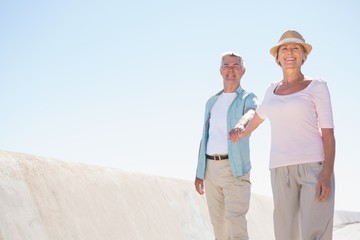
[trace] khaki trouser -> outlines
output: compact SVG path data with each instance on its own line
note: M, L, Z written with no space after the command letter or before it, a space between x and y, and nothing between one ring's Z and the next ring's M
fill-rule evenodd
M302 164L276 168L271 170L271 176L274 204L274 220L275 236L277 240L332 240L334 205L334 176L332 179L332 190L328 197L324 202L320 202L316 195L316 186L321 173L323 169L323 162Z
M250 199L251 184L249 178L249 173L241 177L234 177L232 174L231 168L228 160L222 160L218 161L214 160L207 160L207 164L205 180L205 186L207 202L216 240L248 240L246 213L248 212Z

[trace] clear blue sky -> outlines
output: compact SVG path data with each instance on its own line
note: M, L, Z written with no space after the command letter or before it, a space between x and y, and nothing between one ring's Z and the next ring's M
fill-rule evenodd
M358 122L360 117L358 93L360 86L359 72L360 40L360 4L357 0L299 1L244 1L240 0L208 1L132 1L86 0L45 1L1 0L0 5L0 149L37 155L64 160L118 168L129 171L194 180L198 147L201 134L204 105L207 98L222 88L222 80L219 73L220 53L229 50L240 52L248 68L241 84L245 89L255 92L261 100L269 83L281 80L281 70L275 63L269 51L285 30L295 29L303 34L307 42L313 45L313 50L303 68L304 75L319 77L328 82L332 97L337 144L336 167L336 210L360 211L360 156L359 145L360 128ZM271 196L268 166L270 129L267 121L252 136L251 142L253 192Z

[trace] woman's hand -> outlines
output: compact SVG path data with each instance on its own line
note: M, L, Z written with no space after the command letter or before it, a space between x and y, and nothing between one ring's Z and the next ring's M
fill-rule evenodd
M265 119L260 118L258 114L256 112L254 116L246 126L246 129L243 125L239 125L230 131L228 135L228 139L233 142L235 143L236 142L252 133L264 120Z
M329 176L326 174L322 174L318 182L317 187L317 194L319 201L323 202L324 201L328 198L331 193L332 189L331 182L331 176Z

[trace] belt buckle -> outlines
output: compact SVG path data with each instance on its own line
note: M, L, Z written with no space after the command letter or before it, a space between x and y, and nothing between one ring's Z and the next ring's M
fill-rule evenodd
M221 160L222 160L222 156L220 155L214 155L215 160L218 160L216 161Z

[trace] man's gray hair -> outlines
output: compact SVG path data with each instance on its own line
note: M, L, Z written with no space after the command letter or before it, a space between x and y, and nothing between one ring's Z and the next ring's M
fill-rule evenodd
M242 57L237 53L230 51L226 51L228 52L224 52L222 55L221 60L221 64L220 68L221 66L222 68L223 64L224 57L228 56L237 57L239 60L241 68L244 68L244 63Z

